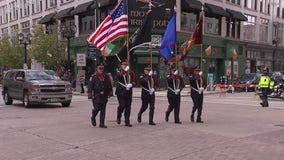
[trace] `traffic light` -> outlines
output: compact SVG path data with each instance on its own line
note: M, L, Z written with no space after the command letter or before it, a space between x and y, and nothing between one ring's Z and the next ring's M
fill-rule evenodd
M174 51L171 51L171 55L175 54L174 53Z

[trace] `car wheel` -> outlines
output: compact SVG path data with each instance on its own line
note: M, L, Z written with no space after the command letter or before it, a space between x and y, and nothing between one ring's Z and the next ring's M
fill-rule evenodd
M71 101L66 101L61 103L63 107L69 107L71 103Z
M4 91L3 98L5 105L10 105L14 102L13 101L8 94L7 91Z
M24 107L28 108L30 106L29 97L27 92L24 92L23 101L23 103Z

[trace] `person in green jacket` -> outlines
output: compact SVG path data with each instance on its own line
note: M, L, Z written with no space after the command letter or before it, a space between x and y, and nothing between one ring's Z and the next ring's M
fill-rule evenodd
M268 96L270 89L270 85L272 81L268 74L269 74L269 70L266 66L263 70L263 74L260 78L259 85L258 83L258 87L262 92L262 97L261 95L262 102L260 104L263 106L261 107L266 107L270 106L268 104Z

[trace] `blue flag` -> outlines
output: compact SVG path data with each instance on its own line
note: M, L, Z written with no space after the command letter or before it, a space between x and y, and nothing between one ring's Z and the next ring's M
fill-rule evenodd
M176 44L176 14L175 12L171 19L167 27L166 31L162 40L161 47L160 45L159 51L161 55L162 56L169 61L170 60L172 59L172 53L174 53L174 48Z

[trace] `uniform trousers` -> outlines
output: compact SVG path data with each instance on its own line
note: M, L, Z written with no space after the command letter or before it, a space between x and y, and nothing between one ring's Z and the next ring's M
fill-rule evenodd
M95 103L97 104L93 104L94 109L92 111L92 119L95 119L99 111L100 111L100 125L104 125L105 121L106 105L106 103Z
M155 106L154 108L155 100L155 96L153 95L149 96L143 96L141 97L142 101L142 105L138 114L138 118L140 116L141 118L142 113L145 112L148 107L148 105L150 105L149 110L150 110L149 113L149 121L150 123L153 122L154 112Z
M130 124L130 116L131 110L132 96L117 95L118 100L119 104L117 111L117 119L119 119L120 121L123 112L124 110L125 124Z
M194 116L194 114L196 111L197 109L197 120L201 120L201 117L203 105L203 94L195 93L194 93L190 96L192 97L193 105L191 116Z
M174 121L176 122L180 122L179 116L180 108L180 103L181 97L179 96L175 96L177 97L168 97L168 100L169 104L168 108L166 112L166 117L170 117L169 116L173 109L174 111Z

